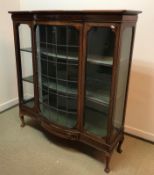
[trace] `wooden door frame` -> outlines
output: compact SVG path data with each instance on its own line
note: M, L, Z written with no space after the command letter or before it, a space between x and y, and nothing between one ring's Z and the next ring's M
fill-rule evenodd
M83 104L85 104L85 91L86 87L85 82L86 72L86 68L87 50L87 46L88 32L94 27L102 27L111 28L112 30L115 34L115 39L114 52L113 59L112 74L112 78L111 82L112 82L110 93L109 111L109 112L107 124L107 137L105 138L107 145L110 141L112 126L112 114L114 105L115 91L116 77L117 66L118 60L118 51L120 31L121 24L117 23L95 23L87 22L84 24L84 28L83 49L83 61L84 67L82 71L83 73L82 77L84 77L82 81L83 83L82 91L84 92L84 100ZM83 126L83 122L82 125L82 131L84 130ZM84 118L83 116L83 120L84 122ZM98 138L97 135L96 137ZM83 109L84 110L84 106ZM82 112L84 113L84 111Z

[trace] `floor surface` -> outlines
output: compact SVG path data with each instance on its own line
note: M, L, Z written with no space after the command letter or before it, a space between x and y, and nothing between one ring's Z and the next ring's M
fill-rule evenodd
M74 143L59 139L59 138L52 136L39 127L36 123L26 116L25 118L27 125L23 128L20 127L20 121L18 115L18 106L0 114L0 175L105 175L104 169L104 165L103 154L83 144ZM125 135L125 140L123 146L123 153L119 154L115 151L112 157L111 162L111 170L110 175L154 175L154 145Z

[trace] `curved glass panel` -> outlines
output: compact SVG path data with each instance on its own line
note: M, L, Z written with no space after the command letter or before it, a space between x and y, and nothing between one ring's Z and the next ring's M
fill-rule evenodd
M41 111L42 115L49 120L55 123L66 127L71 128L75 127L77 118L77 98L78 76L78 66L79 44L79 31L73 27L69 26L57 26L41 25L37 25L37 40L38 48L37 52L38 62L39 70L38 68L39 78L39 86L40 94L39 98Z
M34 105L34 92L33 75L33 67L32 60L31 37L31 32L30 27L26 24L20 24L19 27L19 34L20 52L21 61L22 77L22 81L23 97L22 101L25 106L30 107L32 108Z
M120 57L118 72L117 92L116 92L117 94L115 103L115 107L113 121L114 132L118 132L120 128L121 130L123 120L124 106L125 102L126 90L128 77L129 63L130 58L131 44L132 40L133 28L131 27L125 28L122 35L122 41Z
M85 129L87 133L93 134L97 136L104 137L107 135L107 124L109 107L110 95L111 82L112 72L113 59L114 51L115 35L110 28L106 27L94 27L89 31L88 36L88 47L87 51L86 84L86 95L85 114L84 129Z

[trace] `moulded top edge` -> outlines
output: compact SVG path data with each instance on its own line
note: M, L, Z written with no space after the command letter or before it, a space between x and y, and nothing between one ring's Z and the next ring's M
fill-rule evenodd
M110 15L108 14L123 15L136 15L140 13L142 13L142 11L128 10L66 10L68 11L64 10L41 10L37 11L39 10L36 10L32 11L10 11L7 13L16 14L24 14L22 15L26 14L24 15L29 14L64 14L62 13L68 14L72 14L70 15L77 14L95 14L99 15L104 14Z

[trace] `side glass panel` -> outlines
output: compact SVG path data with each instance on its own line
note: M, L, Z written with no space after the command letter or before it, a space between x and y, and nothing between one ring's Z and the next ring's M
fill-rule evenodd
M79 44L79 31L73 27L67 26L56 26L42 25L38 25L37 28L37 37L36 35L38 47L37 53L38 61L39 87L40 95L39 97L41 113L45 118L54 123L66 127L71 128L75 127L77 119L77 98L78 76L78 66Z
M126 91L128 75L129 63L130 58L131 44L132 40L133 28L131 27L128 28L125 28L122 35L122 41L120 57L118 72L117 93L115 104L115 106L113 122L114 131L115 133L119 131L120 128L121 130L123 118L124 107Z
M21 60L22 76L22 80L23 98L23 103L24 105L32 108L34 105L34 92L33 75L33 67L32 60L31 37L31 32L30 27L26 24L20 24L19 27L19 33L20 51Z
M87 133L93 134L100 137L105 137L107 134L107 124L109 108L110 94L111 84L112 72L113 58L114 52L115 34L110 28L106 27L93 27L88 33L88 38L87 43L88 41L87 56L86 78L86 94L85 101L86 99L85 106L85 114L84 129L85 129Z

